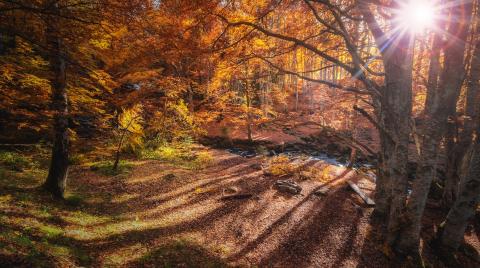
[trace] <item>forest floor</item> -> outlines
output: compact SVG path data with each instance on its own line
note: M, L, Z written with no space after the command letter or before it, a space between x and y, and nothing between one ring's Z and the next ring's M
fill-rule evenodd
M355 181L370 196L375 184L343 166L328 164L324 161L301 158L296 163L318 175L292 178L303 188L301 194L295 195L279 192L273 185L280 177L267 174L261 169L269 160L263 157L244 158L226 151L198 146L196 150L210 153L215 161L200 169L154 160L131 162L130 172L113 176L103 175L86 165L76 165L70 170L69 192L65 202L55 201L37 188L45 174L3 170L0 178L0 267L7 267L223 267L383 267L394 266L383 249L370 219L372 211L357 194L347 187L346 180ZM471 227L465 236L473 255L480 250L478 224ZM243 193L252 194L246 198L222 200L225 189L234 188ZM438 263L428 246L424 246L424 256L430 265L438 268ZM424 233L427 237L439 220L431 215ZM327 195L317 196L314 191L327 184L330 189ZM479 267L471 258L464 258L464 267Z

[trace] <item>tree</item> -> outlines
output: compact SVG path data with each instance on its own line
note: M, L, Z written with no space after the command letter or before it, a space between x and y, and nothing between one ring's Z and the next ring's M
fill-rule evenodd
M68 124L68 104L66 88L66 62L64 56L64 51L63 42L58 35L60 25L58 19L60 15L59 4L57 1L47 1L45 7L51 10L54 17L48 17L46 21L47 26L46 31L46 36L49 54L49 63L52 74L51 82L53 91L52 100L52 106L55 113L54 118L54 131L55 135L49 172L44 187L48 191L58 198L63 198L65 190L68 171L69 149Z
M134 150L137 147L141 146L144 133L143 132L143 125L142 127L143 120L141 115L142 109L141 105L136 105L129 109L124 110L118 117L117 128L117 144L115 154L115 159L114 163L112 167L113 171L117 170L120 159L120 155L125 146L127 146Z
M101 63L98 59L98 55L93 50L98 44L93 36L99 32L106 33L106 25L102 24L102 19L107 20L113 24L122 18L122 14L134 15L136 9L132 9L130 4L139 4L140 0L126 3L104 0L82 2L70 1L56 1L52 0L36 1L13 0L0 2L0 16L2 20L2 29L8 28L9 35L19 39L32 47L35 53L47 60L49 71L45 76L49 81L52 89L51 100L51 111L53 115L53 144L50 168L44 187L48 191L56 198L63 198L68 172L69 138L70 127L69 122L73 121L69 110L74 107L68 101L68 90L74 90L82 93L74 98L80 102L87 100L91 101L89 105L92 111L99 111L97 100L89 90L107 89L110 83L108 75L97 69ZM67 79L73 76L77 79Z
M440 235L440 241L442 246L450 250L457 250L463 240L465 232L468 222L474 214L480 202L480 143L478 138L472 145L470 153L466 155L465 164L463 170L465 173L459 184L458 196L441 227Z
M420 157L416 174L416 178L413 183L412 192L407 205L405 216L406 221L403 224L398 246L399 250L407 252L416 251L419 244L421 224L423 214L431 183L435 174L437 155L440 151L440 143L447 131L449 119L455 112L456 106L464 76L465 71L464 66L465 45L469 30L470 20L472 9L470 1L464 1L459 4L450 8L450 17L460 18L459 19L450 21L448 32L451 36L455 36L455 43L450 44L445 50L445 59L444 67L441 73L440 81L436 90L432 90L434 93L432 104L426 112L426 122L422 132L423 137L421 142ZM461 39L464 42L456 42Z

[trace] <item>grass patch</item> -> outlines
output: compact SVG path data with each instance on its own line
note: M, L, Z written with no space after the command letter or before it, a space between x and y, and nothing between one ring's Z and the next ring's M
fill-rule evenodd
M127 174L133 169L134 165L131 161L121 160L118 165L116 170L113 170L113 166L114 162L112 161L103 161L95 163L90 166L91 170L95 171L103 175L108 176L114 176L122 174Z
M80 206L84 201L85 200L83 196L76 194L70 194L66 196L65 199L66 204L72 206Z
M52 239L60 237L64 233L63 230L58 227L49 225L43 225L39 227L39 231L47 238Z
M26 168L28 168L31 164L30 160L24 156L16 152L4 151L0 151L0 163L11 170L18 171L22 171Z
M72 165L80 165L87 162L88 161L86 156L83 154L74 154L69 157L69 164Z

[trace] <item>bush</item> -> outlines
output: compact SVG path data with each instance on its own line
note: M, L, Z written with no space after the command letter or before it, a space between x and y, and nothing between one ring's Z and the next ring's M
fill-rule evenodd
M194 160L193 160L191 168L194 169L202 169L207 167L213 163L213 157L209 152L205 151L201 152L200 152L196 155Z
M192 144L187 141L187 142L169 144L161 146L157 149L146 149L141 152L141 158L149 160L158 160L167 162L178 165L183 166L190 169L200 169L204 168L209 165L213 162L213 158L210 153L205 151L194 153L192 149Z
M280 176L291 175L295 174L298 170L299 167L297 165L290 163L290 159L286 156L282 155L275 157L270 161L269 169L269 173L275 176Z
M6 167L12 170L21 171L26 168L30 166L30 161L25 157L15 152L0 151L0 163Z

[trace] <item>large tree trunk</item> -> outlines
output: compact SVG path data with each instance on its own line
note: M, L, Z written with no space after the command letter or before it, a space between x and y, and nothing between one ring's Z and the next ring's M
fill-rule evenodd
M382 49L382 56L385 73L385 84L382 88L379 96L374 96L373 100L379 127L381 143L380 159L375 197L375 214L388 219L387 230L387 243L391 244L395 241L400 225L400 218L405 206L407 191L407 174L408 150L412 104L413 39L409 33L393 37L389 44L385 44L385 38L366 2L359 3L360 10L372 33L375 37L376 46ZM393 29L398 25L392 25Z
M49 63L52 74L51 83L53 92L52 97L52 106L54 113L54 141L50 166L48 176L44 184L44 188L51 193L54 197L63 198L66 186L68 170L68 153L69 148L68 125L68 107L66 85L66 65L65 60L62 54L62 42L58 35L57 22L55 18L49 21L46 34L49 52ZM50 6L55 14L58 10L58 4L54 3Z
M480 83L479 79L480 75L480 40L477 40L476 45L473 51L471 66L466 85L467 85L466 89L465 118L463 129L458 138L458 142L456 143L453 151L452 162L451 166L447 166L447 174L443 196L443 203L446 207L450 207L454 203L458 188L458 182L460 175L460 170L459 169L466 152L468 151L468 148L472 141L474 132L477 126L479 117L480 91ZM476 31L478 34L478 27Z
M435 160L438 153L441 141L447 130L448 117L452 108L455 109L465 72L464 67L464 62L465 42L461 42L456 40L466 40L470 20L471 6L466 0L460 4L451 8L451 13L453 17L462 18L457 21L451 21L449 29L449 33L458 38L453 38L456 42L451 44L445 52L445 62L439 86L434 98L431 110L427 111L426 118L426 123L422 132L423 136L420 155L415 179L413 183L412 193L409 199L405 215L405 222L402 227L396 249L402 252L417 252L419 243L421 226L421 221L432 180L435 173Z
M412 78L413 56L413 47L411 43L411 37L408 35L404 35L396 41L387 52L388 58L385 59L386 84L382 104L384 115L383 125L386 131L383 135L383 164L385 169L382 175L386 177L387 183L386 189L391 196L387 199L389 202L387 233L387 243L391 245L395 242L401 223L400 218L405 206L407 194L407 178L408 149L410 130L410 122L412 106Z
M469 219L473 216L480 201L480 140L477 139L471 153L468 163L466 166L466 175L460 180L458 197L449 212L445 221L442 225L442 230L440 235L440 239L442 246L456 250L459 247L463 240L465 230Z

